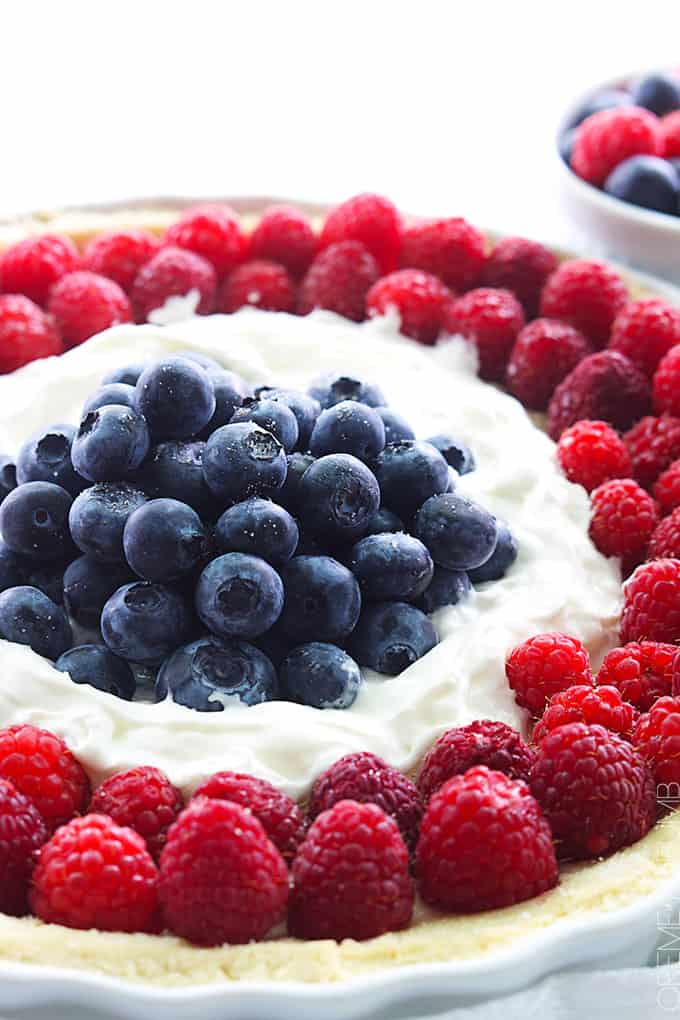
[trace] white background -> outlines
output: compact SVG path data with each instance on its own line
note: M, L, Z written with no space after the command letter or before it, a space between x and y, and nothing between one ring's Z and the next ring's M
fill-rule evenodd
M569 237L557 199L553 142L556 123L572 96L600 79L645 66L680 65L680 0L362 0L88 0L0 0L0 214L137 195L186 194L273 194L314 199L338 199L365 188L386 193L407 210L467 215L478 223L558 241Z

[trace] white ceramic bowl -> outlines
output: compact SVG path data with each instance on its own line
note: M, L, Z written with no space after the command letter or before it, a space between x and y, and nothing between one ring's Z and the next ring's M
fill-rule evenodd
M0 961L0 1012L32 1010L31 1016L50 1016L58 1020L95 1020L100 1014L125 1020L294 1020L309 1016L319 1020L400 1020L431 1015L513 993L553 973L641 966L654 961L655 948L669 936L662 929L664 916L680 901L680 874L669 874L668 878L628 906L593 916L570 916L539 931L517 939L511 947L474 959L410 965L353 979L320 984L297 982L234 982L173 989L105 977L97 973ZM663 294L680 305L680 292L669 285L641 274L629 274L629 282L638 288ZM275 199L227 199L241 214L256 213ZM178 209L190 203L185 199L162 200L151 204ZM311 214L323 213L323 207L297 202ZM149 202L122 203L127 208L149 206ZM114 211L116 206L98 207L90 212ZM576 253L561 251L564 257L576 257Z
M680 217L645 209L613 197L581 179L571 170L560 156L556 145L553 155L559 165L557 172L560 180L562 202L577 231L581 244L588 244L592 254L613 258L630 266L655 274L675 283L680 283ZM640 75L623 75L605 82L578 96L560 121L557 142L577 110L596 94L606 89L620 87L621 83L636 78Z

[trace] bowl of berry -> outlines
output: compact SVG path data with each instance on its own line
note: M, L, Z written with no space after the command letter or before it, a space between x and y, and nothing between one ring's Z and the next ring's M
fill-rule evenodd
M680 68L667 71L657 71L618 78L599 85L578 98L566 113L558 129L557 144L563 175L563 197L570 216L592 244L598 244L602 254L615 254L617 258L676 282L680 281L680 264L677 255L680 238Z

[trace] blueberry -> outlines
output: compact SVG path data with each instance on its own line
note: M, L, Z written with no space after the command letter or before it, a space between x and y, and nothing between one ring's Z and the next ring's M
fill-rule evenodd
M448 473L448 479L447 486L445 491L448 493L456 491L459 476L455 469L449 466Z
M432 649L438 642L437 634L431 622L423 612L412 605L402 602L385 602L365 606L350 642L350 650L360 664L387 675L398 675Z
M274 436L253 422L244 422L224 426L216 430L207 441L203 459L204 478L213 494L225 503L234 502L256 495L265 496L272 495L281 487L286 477L287 465L284 449Z
M106 375L102 380L102 385L118 383L135 386L140 376L147 366L147 363L134 363L115 369Z
M62 561L41 564L36 561L29 561L24 583L41 591L45 594L55 603L59 605L63 604L63 578L67 564Z
M198 351L190 350L181 350L173 352L173 356L188 360L197 364L210 373L214 371L223 371L223 366L217 360L210 356Z
M320 709L348 709L356 699L362 679L358 665L346 652L335 645L321 642L312 642L295 648L282 663L279 676L281 687L281 695L283 699Z
M203 458L205 450L205 442L197 440L169 440L153 447L134 478L151 497L165 497L178 500L189 505L203 517L211 518L215 516L215 500L205 481L203 470Z
M238 552L233 552L219 556L208 564L201 573L195 592L195 608L202 622L210 631L223 637L254 638L268 631L280 616L283 605L284 591L280 576L268 563L258 557Z
M481 506L462 496L451 492L432 497L423 504L416 516L414 524L414 533L427 546L435 563L452 570L469 570L486 563L494 551L498 538L498 525L496 519Z
M326 545L319 537L311 533L304 531L300 531L300 535L298 545L296 549L296 556L321 556L328 552Z
M336 643L348 635L356 624L361 608L361 596L357 581L347 568L329 556L303 556L295 556L281 571L285 595L283 611L280 618L280 626L283 633L293 641L301 643L316 640Z
M567 166L571 166L571 161L577 130L576 128L569 128L562 132L558 140L558 149L560 156Z
M105 603L101 616L101 634L109 650L120 657L130 661L152 665L161 662L187 635L190 624L190 616L186 603L176 591L162 585L145 581L137 581L121 586Z
M264 634L253 640L253 644L267 656L278 670L282 662L292 649L294 644L283 632L278 621L277 623Z
M217 545L223 552L242 552L257 556L276 566L290 559L294 554L298 544L299 536L298 526L287 510L271 501L256 497L235 505L224 512L216 523L215 534Z
M48 429L34 433L20 449L16 462L16 481L19 485L32 481L47 481L59 485L75 496L88 485L88 481L74 470L71 458L72 445L77 429L72 425L54 425Z
M383 422L385 433L385 445L403 441L404 440L412 440L416 438L414 431L405 419L400 415L387 406L378 406L375 411L380 415Z
M299 433L297 419L289 407L282 403L262 397L263 398L246 398L240 407L236 409L230 423L253 422L269 432L276 437L287 453L291 452L297 443Z
M30 646L33 651L42 656L54 660L70 647L72 640L71 628L64 610L54 603L41 591L33 587L23 585L5 590L0 595L0 637L12 642Z
M213 385L216 403L214 412L211 418L200 434L202 438L206 438L218 428L229 423L236 409L241 406L244 399L252 396L253 392L250 386L236 373L223 369L207 371Z
M292 512L297 512L299 505L299 484L304 473L315 459L310 453L295 452L287 456L287 469L286 478L283 485L276 495L277 502Z
M381 506L372 520L367 533L369 535L403 532L405 528L401 519L388 508Z
M583 104L572 114L567 125L570 129L576 127L584 120L596 112L632 104L632 99L629 93L621 89L607 89L593 96Z
M349 376L340 375L331 371L316 379L310 386L308 391L311 396L315 398L324 409L346 400L355 400L373 407L384 406L387 402L378 386Z
M434 495L444 492L449 480L447 463L439 451L429 443L417 441L405 441L387 446L377 459L374 468L384 502L404 519L408 520L425 500Z
M135 386L125 383L109 383L102 386L88 398L83 407L83 416L89 412L111 404L122 406L134 407L135 393Z
M317 457L335 453L346 453L365 461L371 461L381 452L385 445L385 428L381 417L373 408L356 401L342 401L321 412L314 427L310 440L310 452Z
M156 440L171 438L190 438L198 434L210 421L215 411L216 402L213 384L207 372L198 364L185 358L169 356L150 365L139 378L136 385L136 407L146 420L152 437Z
M424 592L418 603L419 608L429 614L442 607L446 606L455 605L469 595L472 589L470 579L467 573L463 571L450 570L446 568L437 566L434 571L431 583Z
M604 184L604 191L614 197L641 207L673 215L677 212L678 194L678 185L677 174L669 162L656 156L643 156L631 156L618 165L609 175Z
M0 528L6 545L15 552L35 559L48 560L64 559L71 554L73 548L69 531L69 511L73 502L70 494L62 487L46 481L27 482L10 492L0 506Z
M643 78L634 85L631 98L634 105L648 109L660 117L680 108L680 80L673 76L661 73L654 73Z
M321 410L320 403L313 397L300 391L273 388L266 390L266 397L270 400L281 403L288 407L296 417L298 428L298 440L296 446L298 450L304 451L308 449L311 434Z
M116 590L133 579L133 575L127 564L105 564L88 556L81 556L68 565L63 575L63 599L65 607L71 618L82 627L93 630L98 629L102 610L106 602Z
M144 418L133 409L122 405L107 405L84 415L72 444L71 453L73 465L79 474L90 481L113 481L125 478L137 469L144 459L149 449L150 441L149 432Z
M305 472L299 484L299 512L302 524L312 532L332 542L356 540L366 532L380 505L380 490L375 476L361 461L349 454L331 454L315 461Z
M0 540L0 592L10 588L26 584L28 569L28 565L31 561L21 556L8 547L5 543Z
M676 174L677 182L680 191L680 158L676 157L668 160L667 162L672 166Z
M208 542L206 530L195 510L186 504L173 499L159 498L145 503L132 512L126 521L123 534L123 546L127 562L134 572L144 580L159 582L170 582L187 574L203 560Z
M206 636L177 649L162 665L156 680L156 694L160 701L170 695L175 702L198 711L222 711L234 697L244 704L250 706L275 699L277 695L277 679L274 667L265 654L248 642L224 640L215 636Z
M131 513L146 502L146 495L142 490L128 483L120 482L106 482L96 484L85 490L73 501L69 516L70 529L75 543L81 551L102 562L109 563L123 562L125 558L123 546L123 533L125 524Z
M84 644L72 648L61 655L55 663L55 668L70 675L71 680L78 684L87 684L99 690L129 701L133 698L136 688L135 676L127 663L110 652L103 644Z
M353 547L349 566L359 583L363 599L374 601L412 601L422 594L432 579L434 565L427 549L418 539L402 532L372 535L363 538Z
M504 576L517 558L518 549L516 540L505 523L498 521L498 539L494 551L487 561L480 566L470 570L470 579L474 584L498 580Z
M9 492L16 488L17 483L16 474L16 466L14 460L6 455L0 455L0 504Z
M469 447L459 439L447 433L440 433L428 439L427 442L434 446L442 455L447 463L451 467L461 476L471 472L475 469L475 462L473 454Z

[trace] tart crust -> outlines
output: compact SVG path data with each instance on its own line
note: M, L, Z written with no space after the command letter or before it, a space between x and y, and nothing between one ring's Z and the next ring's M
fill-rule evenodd
M0 915L0 963L36 964L89 972L162 987L187 987L244 981L301 982L316 984L341 981L409 965L470 961L516 947L521 942L552 928L580 922L592 923L662 892L674 873L680 836L680 813L667 816L642 840L607 859L561 868L560 885L543 895L511 907L470 915L439 915L419 902L410 928L362 942L302 941L283 937L241 946L198 948L174 936L78 931L28 918L18 919ZM40 212L0 222L0 251L28 236L51 232L69 235L80 248L103 231L141 229L160 234L195 200L165 199L88 208ZM227 200L240 213L246 231L252 229L264 207L274 200L256 198ZM636 298L662 293L622 271L631 292ZM324 206L295 201L317 224L323 217ZM572 253L554 249L559 259L574 258ZM488 230L487 239L491 245L497 235Z

